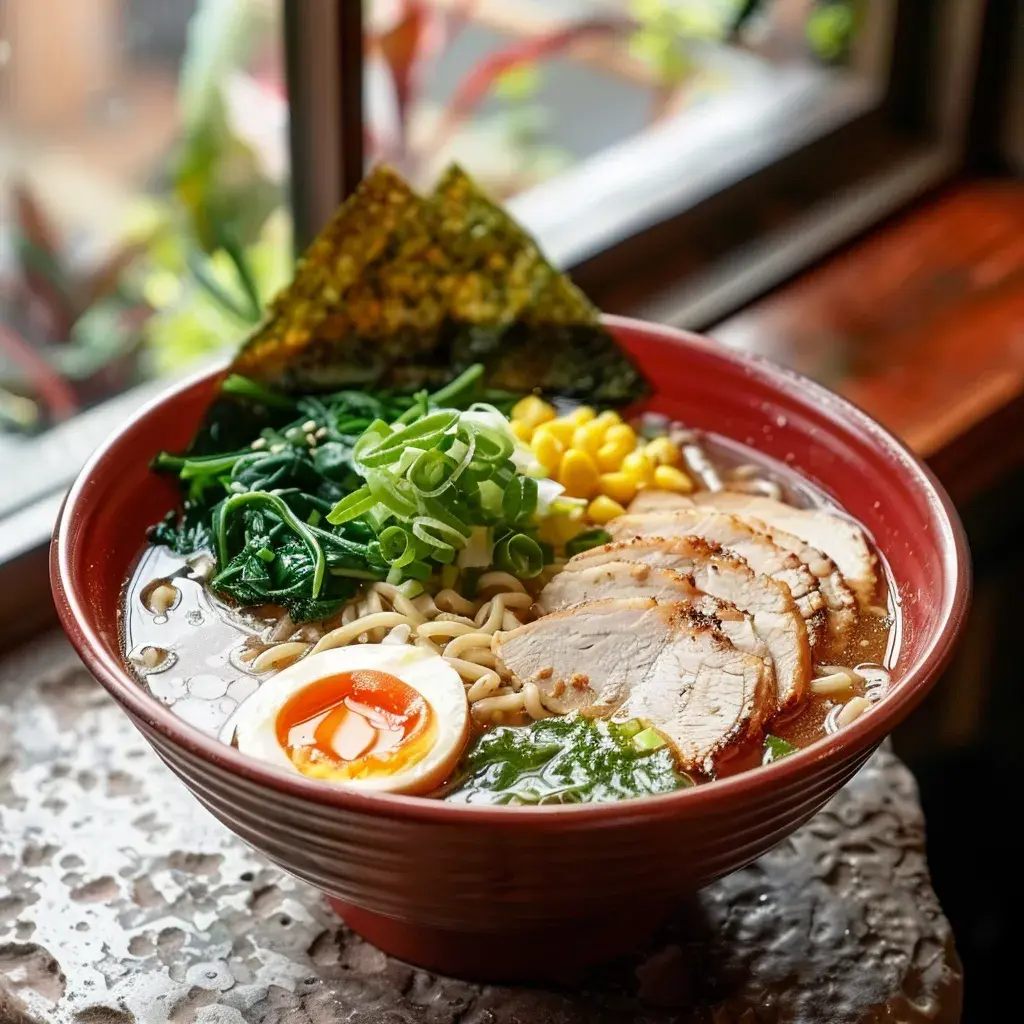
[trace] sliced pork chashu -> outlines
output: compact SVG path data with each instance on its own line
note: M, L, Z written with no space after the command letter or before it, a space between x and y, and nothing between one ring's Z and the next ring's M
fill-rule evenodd
M685 604L660 603L650 599L620 599L587 603L540 618L515 630L496 634L491 649L509 671L524 682L536 682L546 704L555 710L613 714L618 718L639 717L651 723L673 742L685 767L708 771L723 752L757 736L774 707L773 687L763 659L738 651L721 633Z
M803 617L788 587L767 576L755 573L740 559L699 538L691 536L676 539L642 538L608 544L582 553L569 560L561 572L540 595L541 603L552 588L558 593L570 588L574 576L592 574L602 567L616 565L626 561L683 574L699 590L733 606L752 617L754 631L766 642L774 664L778 708L783 709L796 705L806 693L812 671L811 651Z
M657 512L619 516L605 526L614 540L621 541L639 537L673 539L691 536L719 545L743 559L754 572L771 577L788 587L805 621L811 646L823 644L827 638L826 602L819 589L818 580L796 555L782 548L765 533L754 528L737 516L712 510L680 508Z
M693 579L673 569L656 567L637 561L618 561L614 560L568 572L560 572L539 595L537 603L545 613L561 611L583 603L612 599L650 598L662 602L686 604L697 614L707 617L709 625L720 630L738 650L771 660L771 652L766 642L757 632L752 618L734 605L718 600L696 585ZM769 667L774 674L774 664L769 660Z
M823 553L834 564L863 607L872 602L877 580L876 559L860 526L848 518L823 509L798 508L765 496L726 491L716 492L703 492L689 496L694 504L754 518L767 525L772 533L780 532L799 539L808 553L815 551ZM824 569L818 576L832 575Z
M794 554L812 573L817 579L819 591L825 603L828 627L828 651L836 655L844 646L859 617L858 598L835 564L825 553L809 544L799 537L769 525L748 514L734 513L755 529L762 530L780 547Z
M835 529L838 544L853 529L860 537L860 545L871 561L864 571L871 576L862 578L861 585L869 595L875 590L874 560L858 527L839 516L820 510L799 509L760 495L723 491L719 492L702 492L690 496L674 495L676 509L688 506L699 509L713 509L734 515L752 528L766 535L779 547L796 555L815 577L827 611L828 653L838 653L843 647L858 618L858 595L829 555L800 535L789 532L780 524L793 521L823 531L822 523ZM771 516L770 522L758 517L758 512ZM643 490L634 501L634 505L643 497Z

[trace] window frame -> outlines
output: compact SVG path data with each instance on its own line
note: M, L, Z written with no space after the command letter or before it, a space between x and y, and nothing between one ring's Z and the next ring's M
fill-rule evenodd
M646 183L641 208L611 224L599 211L620 204L624 180L621 170L633 150L636 169L680 155L680 139L671 140L671 124L620 145L511 200L509 207L538 239L553 262L566 268L601 308L702 331L949 178L963 167L986 7L985 0L872 0L851 63L866 81L886 79L880 89L843 83L823 96L769 97L769 101L798 100L784 115L797 126L752 139L732 165L675 182L670 172ZM293 184L299 248L359 179L351 167L363 158L362 131L356 144L351 104L348 118L319 118L293 132ZM316 53L303 53L304 74L333 82L331 90L362 100L362 1L348 0L345 19L323 24ZM755 232L718 252L701 253L691 240L710 236L726 214L758 223L783 196L790 200L811 175L823 176L819 197L797 211L779 228ZM353 157L343 172L326 181L322 165L347 146ZM835 155L858 154L854 173ZM310 0L285 0L287 6L307 11ZM661 216L649 212L662 200Z

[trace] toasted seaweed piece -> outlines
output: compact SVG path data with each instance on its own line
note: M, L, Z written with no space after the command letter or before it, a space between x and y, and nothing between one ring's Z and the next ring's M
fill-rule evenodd
M558 274L544 258L535 242L505 210L484 194L458 165L451 165L427 201L436 221L439 243L448 255L448 265L443 284L448 300L448 316L455 322L482 325L512 324L533 304Z
M577 399L597 406L622 406L638 401L649 393L649 385L632 362L617 346L611 335L600 325L548 324L517 323L502 339L494 354L486 360L488 386L505 391L522 392L538 389L545 394ZM457 356L452 361L458 366L463 361Z
M387 364L371 357L365 367L360 366L359 354L348 344L366 322L372 322L383 335L391 320L382 314L381 305L368 310L368 269L372 264L391 261L398 230L414 235L425 203L393 169L381 164L373 169L298 260L294 279L272 302L266 319L246 343L232 364L231 371L266 383L288 388L317 387L317 365L347 363L346 380L374 380ZM422 244L428 234L425 229L418 233Z
M461 168L453 164L444 175L428 202L440 211L440 243L451 253L454 276L447 337L441 337L451 371L458 372L475 362L485 362L489 386L511 391L541 390L608 404L624 404L638 399L648 392L646 382L600 322L600 312L566 276L551 266L535 242L505 210L484 194Z
M343 206L299 262L294 282L275 299L268 318L241 351L231 370L287 391L324 390L365 383L409 390L441 385L475 362L485 362L488 386L519 392L537 389L614 405L640 399L648 388L637 370L600 323L600 313L568 279L549 264L534 241L503 208L485 195L459 166L451 166L427 200L415 194L394 171L379 165Z

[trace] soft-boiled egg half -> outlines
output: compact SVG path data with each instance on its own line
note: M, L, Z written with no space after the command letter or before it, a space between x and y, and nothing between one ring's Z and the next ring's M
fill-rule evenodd
M238 750L274 765L289 768L311 778L379 792L422 794L436 789L453 772L469 736L469 712L463 684L457 672L438 654L407 645L360 644L326 651L303 659L272 677L240 705L225 727L227 740L233 734Z

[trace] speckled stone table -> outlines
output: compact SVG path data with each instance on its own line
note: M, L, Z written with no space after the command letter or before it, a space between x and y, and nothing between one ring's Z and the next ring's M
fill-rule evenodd
M158 1024L276 1022L283 1024L740 1024L959 1021L962 974L950 929L930 887L924 851L924 825L911 776L885 749L813 821L758 862L702 891L645 950L555 989L515 989L474 985L430 974L390 959L341 926L318 893L285 875L238 841L200 807L155 757L102 689L87 675L61 637L49 636L0 662L0 1024Z

